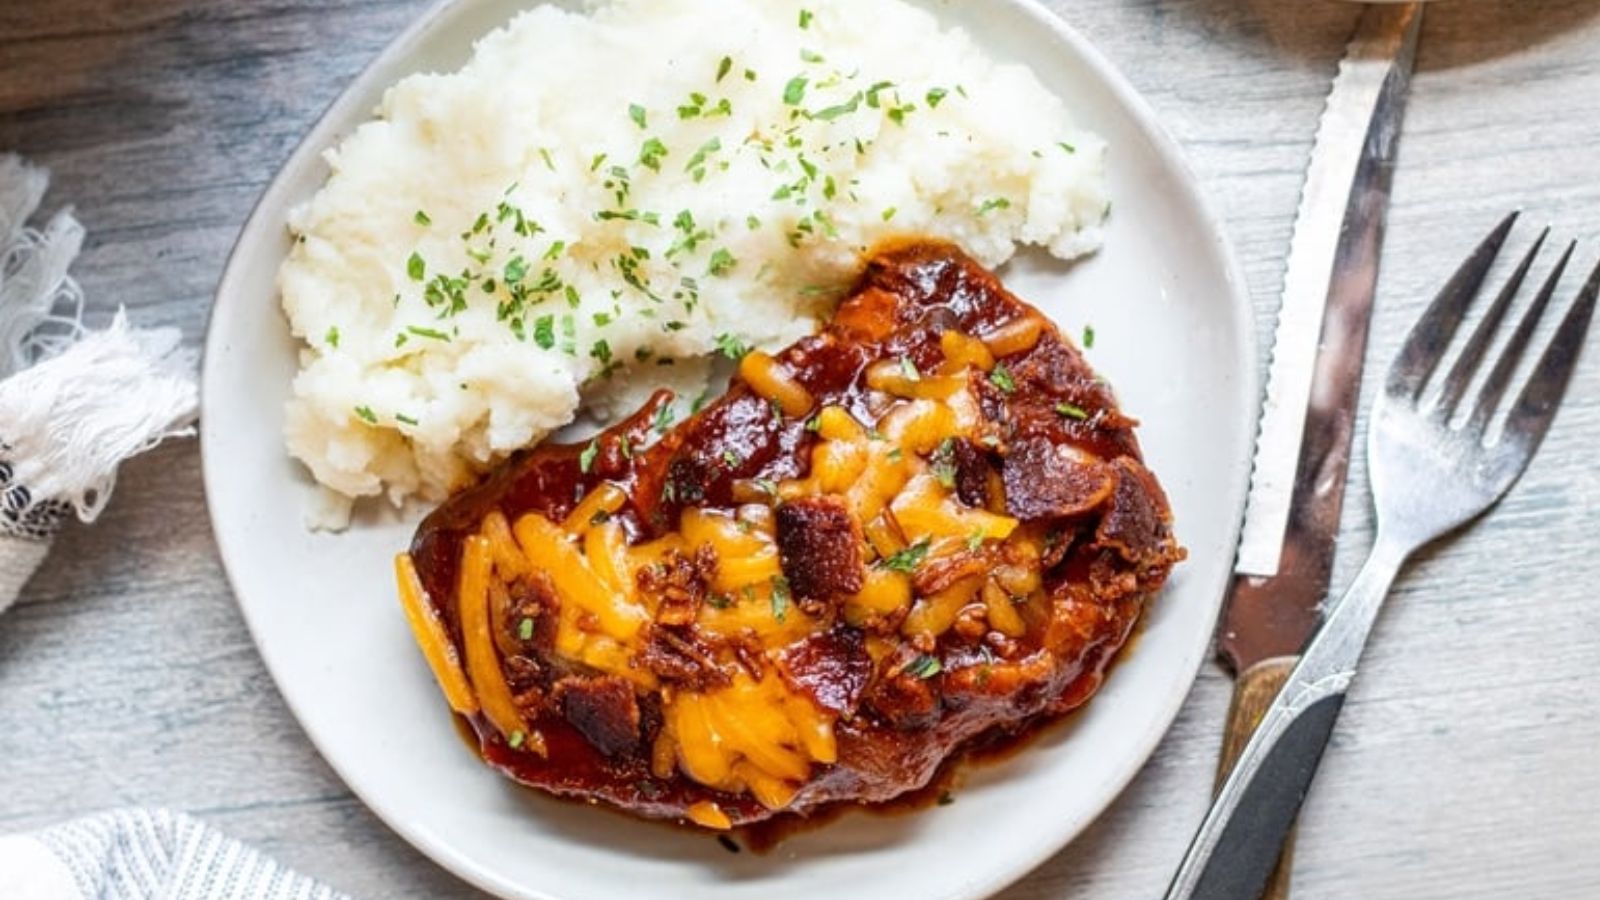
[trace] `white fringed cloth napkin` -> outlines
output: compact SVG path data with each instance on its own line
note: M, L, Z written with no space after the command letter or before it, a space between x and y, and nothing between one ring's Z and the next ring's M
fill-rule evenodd
M191 433L197 405L193 354L180 351L176 329L133 330L120 311L108 329L93 333L82 327L83 295L67 271L82 244L85 232L68 210L59 211L40 229L27 226L48 185L48 174L13 155L0 155L0 613L9 607L47 553L53 535L69 513L91 523L108 502L119 463L169 437Z
M344 896L275 862L187 816L165 810L119 810L69 822L31 834L0 837L0 896L8 900L345 900Z
M82 326L83 294L67 272L85 235L70 211L59 211L41 229L27 226L48 187L48 174L13 155L0 154L0 613L4 613L45 558L55 533L69 514L91 523L110 499L118 464L170 437L192 434L197 411L194 354L181 350L176 329L132 329L121 312L104 331L88 331ZM337 900L341 896L183 815L159 810L123 810L69 822L32 834L0 837L0 900Z

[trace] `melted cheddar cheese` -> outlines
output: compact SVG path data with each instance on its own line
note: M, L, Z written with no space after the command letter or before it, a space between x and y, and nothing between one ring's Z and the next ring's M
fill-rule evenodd
M908 360L880 360L864 377L880 415L865 423L840 406L821 406L777 359L755 351L743 357L739 373L751 389L789 417L806 416L815 435L806 476L767 486L744 485L734 493L753 500L733 510L687 507L671 532L632 545L613 515L629 502L623 487L605 482L589 491L560 523L531 512L510 523L494 512L466 542L459 601L466 664L463 668L425 608L407 559L398 565L408 615L454 708L464 712L480 709L502 733L542 746L512 702L489 629L510 583L530 573L544 573L557 598L552 651L570 663L627 680L639 692L658 692L663 723L650 748L650 768L662 779L678 773L716 790L748 794L772 810L787 806L816 770L837 760L833 715L784 678L776 664L753 668L725 658L731 678L696 691L664 682L641 662L650 627L662 613L663 599L640 587L642 573L684 560L713 560L691 621L696 632L718 639L753 641L773 664L792 646L832 624L794 603L781 562L773 505L804 498L831 497L846 509L862 535L860 589L837 603L838 617L871 633L867 647L875 660L886 656L892 634L916 641L938 638L964 617L979 617L986 628L1014 638L1029 630L1029 604L1043 602L1038 573L1041 541L1004 512L1003 502L972 506L958 499L948 450L953 439L984 441L985 425L972 384L995 369L997 356L1023 351L1039 338L1040 322L1025 316L993 332L986 342L948 330L939 338L944 360L934 371L920 372ZM728 817L712 802L691 807L689 817L705 827L728 828ZM920 572L976 558L980 562L918 590Z

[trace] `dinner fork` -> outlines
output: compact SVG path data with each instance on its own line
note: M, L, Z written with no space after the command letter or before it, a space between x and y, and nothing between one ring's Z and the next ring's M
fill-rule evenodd
M1213 802L1167 892L1167 900L1255 900L1260 896L1317 768L1380 607L1403 564L1417 549L1481 516L1505 494L1528 465L1550 425L1577 362L1600 292L1600 266L1589 276L1506 415L1497 417L1500 401L1571 259L1576 244L1568 245L1482 380L1468 411L1461 404L1486 366L1485 357L1549 232L1547 228L1517 266L1435 391L1428 390L1462 321L1517 219L1515 212L1499 224L1450 279L1405 340L1377 402L1369 432L1369 469L1378 530L1371 554L1344 595L1325 610L1324 619Z

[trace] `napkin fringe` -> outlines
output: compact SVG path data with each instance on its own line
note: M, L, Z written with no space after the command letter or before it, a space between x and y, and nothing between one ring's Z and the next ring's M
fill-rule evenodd
M11 483L26 491L32 504L51 501L71 507L82 521L92 522L108 502L119 463L170 437L192 434L198 398L190 373L195 365L195 355L180 348L177 329L132 330L120 310L108 329L88 334L59 354L0 382L0 462L9 462ZM28 504L7 497L7 512L12 502L23 508Z
M199 399L193 376L198 354L180 347L180 333L172 327L145 331L130 328L121 309L105 331L89 332L83 327L84 294L67 272L84 241L84 230L68 209L54 214L42 231L26 224L39 207L50 180L47 171L10 154L0 154L0 612L9 606L43 558L50 539L68 513L93 522L109 501L119 463L170 437L192 434Z
M79 900L343 900L344 895L312 879L293 872L256 851L189 816L164 809L122 809L67 822L27 836L0 839L0 863L10 861L13 865L0 865L0 895L19 900L65 900L58 887L64 882L71 883Z
M26 226L27 219L37 210L49 181L48 172L11 154L0 155L0 378L4 378L36 362L60 352L83 335L84 294L67 272L81 248L85 231L68 208L55 214L42 231Z

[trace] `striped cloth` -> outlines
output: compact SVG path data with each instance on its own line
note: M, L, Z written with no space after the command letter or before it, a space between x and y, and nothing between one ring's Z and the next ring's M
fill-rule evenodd
M7 900L347 900L344 895L292 871L186 815L165 810L124 809L75 820L34 833L0 837L0 898Z

